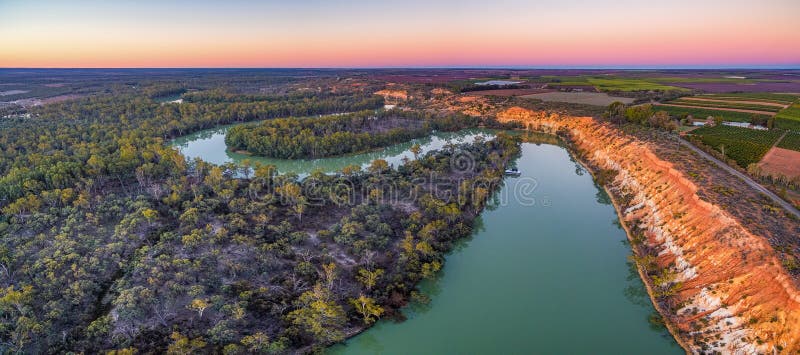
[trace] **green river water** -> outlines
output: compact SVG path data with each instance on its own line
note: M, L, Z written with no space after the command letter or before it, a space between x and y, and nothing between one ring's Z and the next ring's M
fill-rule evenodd
M516 164L523 174L519 177L507 177L495 200L478 221L474 235L460 244L448 257L439 278L420 284L420 289L431 298L427 305L411 304L404 313L409 317L405 322L381 321L365 332L329 350L335 354L678 354L683 352L665 329L652 327L648 319L655 311L636 272L626 260L631 251L612 205L583 168L571 159L567 151L558 145L523 143L521 155ZM281 172L295 172L302 176L316 169L331 171L350 164L366 165L374 159L383 158L395 165L412 156L408 149L414 143L407 143L364 154L327 159L290 161L250 157L225 151L224 127L179 138L173 143L189 158L198 157L215 164L248 159L276 164ZM457 133L441 133L418 141L425 151L438 148L449 142L470 141L479 135L490 135L485 131L465 131Z

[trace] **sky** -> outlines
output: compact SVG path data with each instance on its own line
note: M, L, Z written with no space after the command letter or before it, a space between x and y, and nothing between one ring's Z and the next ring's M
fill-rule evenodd
M442 67L750 67L755 66L800 67L800 0L674 0L654 2L638 0L481 0L390 0L384 1L350 0L228 1L149 0L0 0L0 67Z

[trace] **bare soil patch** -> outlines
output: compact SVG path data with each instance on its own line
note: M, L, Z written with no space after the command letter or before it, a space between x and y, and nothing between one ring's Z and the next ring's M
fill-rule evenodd
M376 92L373 94L379 95L384 97L387 102L395 102L404 101L408 99L408 92L405 90L395 90L385 89Z
M726 108L706 106L702 107L694 106L690 105L670 104L655 103L654 106L665 106L676 107L691 108L710 109L712 110L723 111L740 112L758 114L770 116L774 116L777 112L772 112L753 110L744 109Z
M545 93L542 93L520 96L524 98L529 98L538 99L543 101L562 102L600 106L607 106L616 101L622 102L628 104L634 102L633 98L611 96L605 93L587 92L549 92Z
M796 177L800 176L800 152L782 148L772 147L759 163L759 166L764 172L775 175L779 174L789 177Z

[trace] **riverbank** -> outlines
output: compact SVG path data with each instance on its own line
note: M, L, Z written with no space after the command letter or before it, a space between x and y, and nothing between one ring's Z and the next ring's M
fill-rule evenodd
M498 114L499 121L516 121L524 123L528 129L561 135L575 151L576 158L593 167L600 181L614 198L617 211L637 252L637 263L652 299L678 340L689 352L770 352L784 350L794 351L800 348L800 336L796 331L800 325L800 298L789 274L783 269L775 251L763 237L752 233L727 211L697 196L698 187L671 164L658 158L647 144L617 129L588 117L565 117L512 108Z
M523 138L521 156L514 162L522 174L518 177L507 177L493 207L484 210L474 235L453 249L436 279L423 282L418 289L430 299L425 305L413 304L402 311L408 318L403 322L381 321L368 331L331 350L332 354L421 353L568 353L679 354L683 352L664 328L650 327L647 319L655 313L639 275L627 259L631 252L624 230L616 223L617 216L608 198L571 156L555 136L547 135L545 140ZM574 341L576 334L582 339L579 343Z
M649 297L659 315L664 322L664 325L674 339L687 353L691 353L691 348L687 342L681 337L676 325L669 321L669 315L666 310L659 306L658 302L655 302L656 296L650 282L647 282L648 278L646 271L642 265L638 263L634 263L638 274L643 283ZM621 227L625 230L627 238L634 253L639 255L644 253L637 249L633 235L630 228L624 220L621 207L618 201L619 197L614 195L604 184L603 189L609 195L620 222Z
M584 169L578 169L560 139L554 135L530 132L523 139L523 153L514 163L522 173L520 177L507 177L504 189L496 197L507 202L481 213L482 222L475 225L476 234L449 253L435 280L424 281L419 292L430 296L430 305L410 305L402 311L407 321L399 323L383 320L363 334L365 327L350 327L343 330L347 345L335 347L345 354L373 354L378 343L387 352L406 351L447 353L458 349L462 352L515 352L521 349L535 349L542 352L602 352L673 354L681 350L664 330L649 327L647 318L655 312L639 277L627 261L630 250L623 230L613 223L617 214L607 199L598 197L601 192ZM379 157L394 165L401 164L405 158L413 159L410 142L396 145L381 151L345 157L313 160L280 161L270 160L282 171L305 175L319 167L328 172L339 166L368 164ZM217 163L239 163L245 158L258 161L258 157L235 156L226 150L223 131L211 130L174 142L188 158L199 158ZM495 130L468 130L455 133L442 132L414 142L422 147L422 154L455 143L471 142L480 137L489 141ZM537 205L522 204L509 196L526 187L533 187ZM585 341L579 344L569 341L577 332ZM609 319L614 319L614 327L608 327ZM567 265L560 263L568 259L574 260ZM492 330L483 331L490 322ZM534 180L537 185L524 185ZM566 297L564 289L572 290ZM555 271L551 266L561 264Z

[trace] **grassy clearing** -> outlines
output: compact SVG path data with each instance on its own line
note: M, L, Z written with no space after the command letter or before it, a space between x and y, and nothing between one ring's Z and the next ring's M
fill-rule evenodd
M745 112L725 111L699 107L695 108L683 107L675 107L658 105L653 108L656 111L665 111L674 116L678 116L679 117L688 114L692 115L696 119L704 119L709 116L720 117L725 121L740 122L750 122L751 118L754 114ZM756 114L754 115L765 118L769 118L769 116L767 115Z
M769 112L778 112L783 108L776 106L770 106L747 103L725 102L719 102L699 101L682 99L678 99L668 102L669 103L674 104L687 105L708 108L723 108L740 109L755 110Z
M777 147L796 151L800 151L800 133L796 132L790 132L778 143Z
M727 157L736 161L739 166L746 168L749 164L756 163L765 155L783 133L783 131L779 130L762 131L736 127L724 126L723 125L712 127L702 127L691 132L691 136L699 138L702 143L716 150L724 153Z

